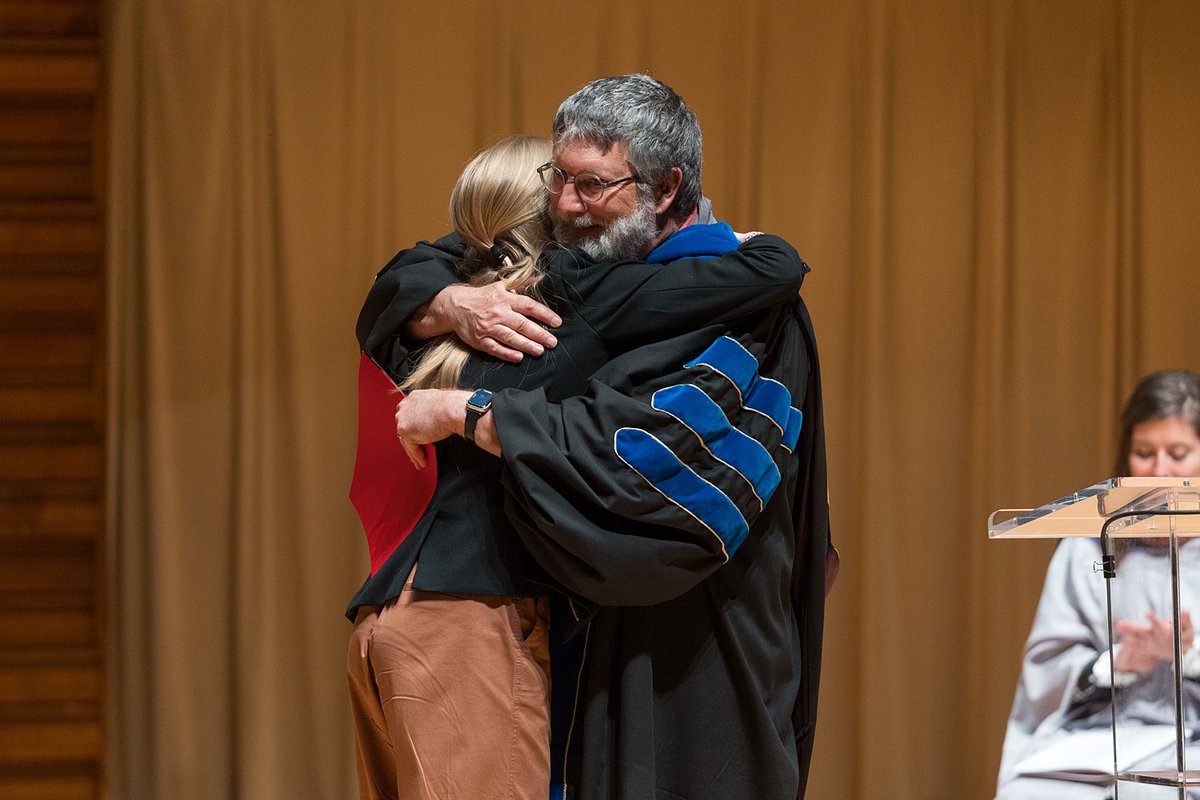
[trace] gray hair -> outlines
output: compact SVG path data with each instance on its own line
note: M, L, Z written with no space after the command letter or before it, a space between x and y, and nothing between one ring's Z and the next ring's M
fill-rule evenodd
M555 149L574 141L590 142L607 152L618 141L627 147L629 163L636 172L642 185L654 186L667 177L673 167L681 168L682 178L673 206L667 212L672 218L683 220L697 208L701 198L702 138L698 120L679 95L663 83L644 73L596 79L571 95L559 106L554 122L552 142Z

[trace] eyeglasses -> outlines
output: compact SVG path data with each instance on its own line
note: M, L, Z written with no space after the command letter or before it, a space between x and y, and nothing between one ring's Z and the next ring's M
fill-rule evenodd
M595 202L599 200L607 189L631 181L637 181L637 174L611 181L607 181L592 173L581 173L570 178L565 171L549 162L536 169L548 191L552 194L557 195L562 193L567 183L574 183L576 192L583 202Z

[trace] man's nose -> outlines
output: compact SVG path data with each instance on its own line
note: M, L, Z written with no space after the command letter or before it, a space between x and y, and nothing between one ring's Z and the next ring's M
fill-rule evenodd
M557 196L556 205L560 213L581 214L587 212L587 206L579 196L573 181L564 184L562 192Z

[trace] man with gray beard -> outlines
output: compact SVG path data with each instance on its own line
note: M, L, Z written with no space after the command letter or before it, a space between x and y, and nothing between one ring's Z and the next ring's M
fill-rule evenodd
M595 80L565 100L558 109L553 128L554 159L538 170L551 196L550 211L556 240L579 248L597 262L644 260L661 263L694 253L685 240L703 240L700 250L712 256L737 247L726 226L714 229L711 205L701 192L702 142L699 122L680 96L648 75L629 75ZM416 340L453 332L472 348L509 361L519 361L527 354L537 356L556 343L553 335L538 323L554 325L558 316L546 306L497 284L483 288L456 284L446 286L408 320L407 333ZM654 250L682 232L658 259Z
M561 242L579 247L597 261L613 261L645 257L657 245L693 221L699 206L702 147L699 125L679 96L659 90L663 86L641 75L622 78L596 80L567 99L558 110L553 128L554 160L540 170L553 197L552 208L555 237Z
M798 295L788 301L726 324L697 318L694 330L662 338L657 313L644 313L644 329L592 375L587 395L549 403L544 392L507 389L481 398L468 389L412 391L397 408L397 434L408 449L459 434L504 461L505 511L527 548L568 601L575 643L584 646L580 662L553 654L554 689L572 695L556 712L552 797L585 800L746 800L803 798L814 736L825 594L836 555L830 544L819 368L811 320ZM554 120L552 160L538 169L548 191L555 237L598 262L633 259L657 263L723 254L738 244L729 226L714 222L701 193L701 138L697 118L676 93L648 75L629 75L593 81L562 103ZM405 332L411 340L452 332L473 348L513 362L555 346L553 310L502 287L454 286L452 268L440 278L427 263L402 282L429 302L410 302ZM686 308L712 290L698 284L652 298L664 310ZM379 363L387 359L386 331L362 328L359 341Z

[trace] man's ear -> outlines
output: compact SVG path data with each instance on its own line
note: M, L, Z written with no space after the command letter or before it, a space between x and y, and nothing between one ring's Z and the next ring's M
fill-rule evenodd
M665 177L654 187L655 201L655 214L663 214L669 209L674 201L682 180L682 170L678 167L672 167Z

